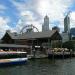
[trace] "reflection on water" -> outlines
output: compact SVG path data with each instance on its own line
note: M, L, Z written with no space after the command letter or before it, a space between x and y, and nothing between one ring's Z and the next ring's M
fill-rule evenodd
M27 64L23 65L16 66L12 66L1 68L0 69L0 75L75 75L75 58L71 58L73 59L67 59L61 60L63 59L58 59L54 61L47 59L41 59L33 60L29 60Z

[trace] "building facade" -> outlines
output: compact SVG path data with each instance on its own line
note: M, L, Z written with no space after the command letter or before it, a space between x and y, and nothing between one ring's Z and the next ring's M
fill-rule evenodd
M70 18L68 14L64 19L64 31L65 33L69 33L70 31Z
M70 38L71 40L75 40L75 28L71 28L70 31Z
M46 15L44 18L44 24L42 26L42 31L49 31L49 17Z
M1 41L0 48L6 46L5 49L8 45L8 48L17 48L15 47L19 48L23 48L28 51L32 52L32 49L33 51L35 47L39 47L40 49L38 50L43 50L43 49L47 50L48 48L52 48L61 47L62 38L59 32L57 32L59 31L55 29L53 30L49 30L49 17L47 16L45 16L44 21L44 23L42 27L42 32L36 32L32 31L32 28L30 29L27 30L27 32L23 32L18 34L19 33L13 33L10 31L8 29L2 38ZM29 27L30 27L30 26L26 26L21 30L24 30L24 28ZM34 28L38 29L37 28L33 26L33 28ZM31 49L26 49L26 48L30 48ZM25 45L25 49L24 47ZM32 27L32 24L31 26ZM5 46L2 46L3 45Z
M17 34L6 31L5 35L3 36L1 40L2 40L2 44L13 44L22 45L35 46L42 46L47 48L50 47L48 48L53 47L51 45L53 41L58 41L56 40L61 41L62 40L61 36L58 31L54 30L50 30L52 31L38 32L33 32L20 34L15 33Z

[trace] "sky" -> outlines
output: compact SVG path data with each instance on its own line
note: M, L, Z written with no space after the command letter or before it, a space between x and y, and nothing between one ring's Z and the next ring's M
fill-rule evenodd
M17 32L19 33L24 26L32 24L40 30L38 31L41 31L44 18L47 15L49 18L49 27L51 30L53 26L58 26L62 32L64 29L64 18L70 10L70 28L71 28L75 27L75 0L0 0L0 38L4 35L5 31L10 29L13 32Z

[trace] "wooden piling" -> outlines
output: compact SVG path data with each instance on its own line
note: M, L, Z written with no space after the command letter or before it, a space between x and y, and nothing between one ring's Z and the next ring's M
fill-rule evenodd
M64 53L65 51L63 49L63 60L64 58Z
M55 57L54 50L52 50L52 58L54 61Z
M72 50L70 48L70 58L72 58Z

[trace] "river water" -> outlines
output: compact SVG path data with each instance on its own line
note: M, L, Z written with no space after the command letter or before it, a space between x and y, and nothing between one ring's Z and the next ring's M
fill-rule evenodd
M75 75L75 58L69 59L70 58L66 59L62 60L64 59L49 60L51 59L39 59L35 60L37 59L34 60L30 60L26 63L28 64L14 66L2 67L0 69L0 75Z

